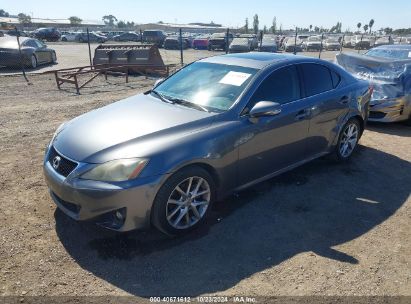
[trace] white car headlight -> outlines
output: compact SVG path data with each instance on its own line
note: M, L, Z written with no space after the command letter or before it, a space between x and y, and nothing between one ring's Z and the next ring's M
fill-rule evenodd
M143 158L134 158L130 159L120 159L107 162L97 166L81 175L80 178L85 179L111 182L116 182L130 180L136 178L141 172L144 168L148 162L148 160Z

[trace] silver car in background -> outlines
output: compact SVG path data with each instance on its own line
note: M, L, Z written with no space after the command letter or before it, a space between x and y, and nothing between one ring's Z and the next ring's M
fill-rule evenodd
M358 80L334 64L314 58L258 52L254 53L232 54L207 58L188 65L157 85L151 90L82 115L60 126L55 133L46 151L44 161L44 175L54 201L63 212L75 220L92 220L109 229L124 231L152 226L169 235L185 234L204 222L214 202L230 194L292 169L314 159L330 153L343 162L351 157L363 132L371 92L366 82Z

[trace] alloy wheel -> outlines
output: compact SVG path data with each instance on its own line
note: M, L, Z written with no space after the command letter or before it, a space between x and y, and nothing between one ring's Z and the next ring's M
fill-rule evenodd
M353 123L349 123L345 128L342 134L341 141L340 139L339 151L341 156L345 158L349 157L352 153L357 144L359 136L359 130L357 124Z
M211 191L210 186L205 179L197 176L193 176L186 179L179 183L174 189L168 199L166 206L166 217L169 224L176 229L186 229L193 226L202 219L205 214L210 203L211 195Z

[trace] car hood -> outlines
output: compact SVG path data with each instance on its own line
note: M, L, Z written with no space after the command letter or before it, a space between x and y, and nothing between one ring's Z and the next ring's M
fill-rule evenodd
M97 163L108 160L101 156L106 151L110 150L110 155L113 155L113 148L122 146L128 143L147 139L151 141L156 136L164 138L174 137L177 132L180 136L209 126L212 122L215 114L164 102L150 95L139 94L82 115L68 122L54 139L53 145L55 149L70 159L82 162ZM145 156L143 151L134 151L132 156L129 151L123 149L124 153L114 153L116 158Z

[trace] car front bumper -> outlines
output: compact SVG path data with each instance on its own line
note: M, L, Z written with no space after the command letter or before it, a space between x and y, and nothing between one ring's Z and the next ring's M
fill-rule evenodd
M52 198L60 210L73 219L78 221L89 220L93 220L98 224L110 229L118 231L126 231L146 228L150 226L150 215L151 209L155 196L161 185L169 175L167 174L158 176L138 178L131 182L119 183L110 183L98 181L86 180L76 177L77 168L81 169L81 164L66 177L61 175L56 172L46 157L43 166L44 176ZM123 220L119 222L115 216L117 210L123 212Z
M398 98L379 100L372 100L370 103L370 111L368 121L384 122L391 122L404 121L410 118L411 114L411 94L406 96L398 97Z

